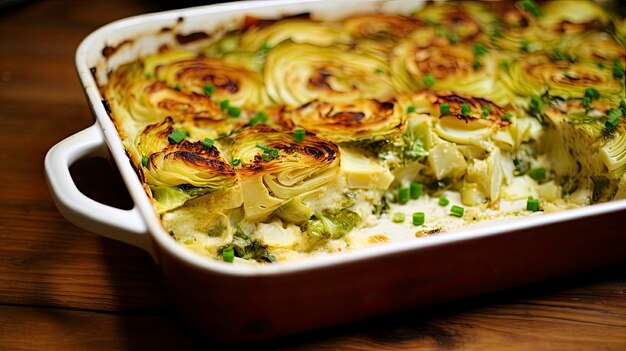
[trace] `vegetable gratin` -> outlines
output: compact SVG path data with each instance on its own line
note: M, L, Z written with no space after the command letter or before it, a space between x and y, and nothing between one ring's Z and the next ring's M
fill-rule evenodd
M438 234L488 220L530 216L626 197L626 106L624 81L626 22L591 1L536 2L525 0L514 3L435 2L409 13L364 14L330 22L303 15L281 18L244 17L235 30L205 33L192 46L162 47L158 53L144 56L111 72L102 91L128 154L167 231L183 246L203 255L238 264L286 261Z

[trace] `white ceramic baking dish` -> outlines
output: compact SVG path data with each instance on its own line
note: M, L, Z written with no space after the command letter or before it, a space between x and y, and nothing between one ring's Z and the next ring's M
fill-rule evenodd
M412 242L382 245L358 251L284 264L253 266L236 266L202 257L182 247L163 229L126 155L120 139L103 103L97 85L105 82L107 72L139 55L155 52L163 44L176 45L175 35L224 30L235 25L248 13L261 17L278 17L308 12L315 18L332 19L354 14L377 11L409 13L422 3L415 1L350 0L346 1L276 0L230 3L145 15L114 22L95 31L80 44L76 56L77 69L96 120L94 125L60 142L49 151L45 160L46 173L50 188L60 212L76 225L99 234L137 246L149 252L159 267L173 303L188 322L207 335L223 340L249 340L262 339L352 321L386 313L478 294L626 261L626 201L616 201L558 213L535 216L526 219L488 223L456 232L420 238ZM93 201L78 190L69 173L70 164L94 153L107 154L107 148L118 168L135 204L132 210L121 210Z

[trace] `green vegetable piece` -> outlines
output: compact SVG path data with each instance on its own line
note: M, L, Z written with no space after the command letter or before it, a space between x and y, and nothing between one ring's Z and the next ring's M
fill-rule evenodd
M511 113L509 112L507 112L500 118L504 121L511 121L512 117L513 117Z
M540 98L536 97L532 97L530 101L530 105L529 106L531 113L538 114L542 114L542 102Z
M451 210L450 215L458 217L462 217L464 213L464 208L460 206L454 205L451 208Z
M301 128L300 128L293 130L294 136L294 141L299 142L303 142L306 134L305 130Z
M416 107L413 105L411 105L407 107L406 112L407 114L412 113L414 113L416 111Z
M613 76L616 78L623 78L624 76L624 68L623 64L619 59L615 59L614 62L613 72Z
M457 44L459 41L460 40L459 37L456 32L451 31L448 35L448 40L449 40L451 44Z
M239 117L241 114L241 109L233 106L228 106L227 108L227 112L229 116L234 117Z
M612 132L617 126L620 122L620 116L622 115L621 110L617 109L612 109L607 112L608 114L609 120L605 122L605 128L610 132Z
M265 123L268 121L268 117L266 113L262 111L259 111L254 118L250 119L249 124L249 125L253 126L260 123Z
M557 61L560 61L565 59L565 57L563 53L560 49L556 48L557 49L554 49L552 54L553 58Z
M587 110L591 108L591 103L592 99L588 96L584 96L582 99L583 105Z
M534 199L530 198L527 201L527 210L533 212L535 212L539 210L539 203L538 199Z
M534 17L538 17L542 15L542 11L540 7L532 0L521 0L516 3L517 6L522 9L529 11Z
M424 224L425 222L425 213L423 212L416 212L412 214L412 222L414 226L420 226Z
M408 187L400 187L398 191L398 199L400 204L405 204L409 201L410 197L410 188Z
M177 144L181 142L185 137L187 135L183 131L179 129L176 129L168 135L168 140L170 144Z
M312 238L325 240L341 238L356 226L361 220L360 215L356 212L348 209L344 209L334 215L321 214L312 216L315 217L303 225L305 229L303 233Z
M463 103L461 106L461 115L465 117L467 117L470 115L471 111L471 106L467 103Z
M233 247L228 247L224 249L223 248L222 254L223 260L226 262L232 263L234 260L235 255Z
M529 52L530 50L530 42L526 39L522 39L521 41L520 39L520 44L522 51Z
M411 182L409 187L410 191L410 198L413 199L418 199L423 193L423 185L420 183L415 182Z
M213 147L214 143L214 140L208 137L203 140L203 145L204 147L209 148Z
M486 105L488 106L482 106L482 112L481 110L482 118L486 120L489 114L492 110L491 106Z
M232 161L232 165L235 167L240 165L241 164L241 160L239 159L233 159Z
M446 115L450 114L450 105L448 103L444 103L440 105L440 114L442 115Z
M577 57L574 54L570 53L566 53L565 56L567 58L568 62L573 64L574 63L577 61Z
M423 81L424 85L428 88L433 87L436 81L436 80L434 76L432 74L428 73L423 76Z
M204 85L203 90L203 91L207 96L211 96L215 93L216 89L215 86L207 84L208 85Z
M445 37L448 33L448 31L446 27L441 26L436 29L436 35L440 37Z
M261 156L264 161L270 161L270 155L266 153L263 153Z
M374 72L375 72L375 74L379 75L383 73L383 69L379 67L377 67Z
M174 88L175 90L180 91L181 89L180 85L178 84L176 84Z
M475 71L476 70L481 67L481 63L480 62L478 59L474 59L473 63L473 67Z
M276 216L286 222L295 224L300 225L308 221L311 216L311 212L309 208L301 202L298 198L294 198L283 205L275 212Z
M584 95L589 97L592 99L599 99L601 95L600 94L598 90L592 87L585 89Z
M442 206L447 206L449 204L449 200L444 196L440 196L438 202L439 205Z
M540 180L544 178L545 178L545 169L542 167L538 167L540 168L534 168L529 171L528 174L532 179L536 180Z
M219 105L222 110L224 110L228 109L229 105L229 101L228 99L224 99L219 102Z
M147 156L143 155L141 161L141 163L142 167L147 168L149 162L149 158Z
M393 219L392 217L393 222L397 223L401 223L405 221L405 214L401 212L395 212L393 215Z
M488 51L487 47L486 47L481 43L476 43L473 48L475 57L480 57L485 55Z

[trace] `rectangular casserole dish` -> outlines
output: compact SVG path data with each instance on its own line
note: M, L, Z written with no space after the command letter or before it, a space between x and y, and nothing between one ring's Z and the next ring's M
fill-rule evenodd
M52 148L46 157L45 165L48 182L60 212L73 223L96 233L137 246L149 252L159 267L173 303L183 318L206 335L223 340L259 340L357 320L381 314L450 300L597 268L626 261L626 235L621 227L626 210L626 200L600 204L563 212L522 219L483 223L457 232L422 238L411 242L383 245L358 251L285 264L257 266L235 266L201 257L179 245L163 228L127 156L97 86L106 80L107 72L142 55L155 52L163 45L194 38L195 33L226 30L244 16L277 17L309 12L314 16L330 20L360 13L375 12L409 12L419 5L414 1L344 1L339 9L334 1L255 1L224 4L139 16L112 23L94 32L81 43L76 54L77 69L96 121L93 126L66 139ZM100 204L82 195L75 186L69 173L69 166L76 160L96 153L107 154L107 148L118 168L135 204L132 210L126 211Z

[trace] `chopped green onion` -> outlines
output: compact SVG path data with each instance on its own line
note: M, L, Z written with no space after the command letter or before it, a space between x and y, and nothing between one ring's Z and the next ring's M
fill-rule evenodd
M459 37L455 32L451 31L448 35L448 40L449 40L451 44L457 44L459 41Z
M603 69L605 67L603 62L598 62L597 65L598 68Z
M228 99L224 99L219 102L219 105L222 110L226 110L229 106L229 101Z
M432 18L427 18L425 21L426 24L430 26L434 26L438 24L436 20Z
M261 49L263 51L268 51L272 48L269 44L269 43L266 42L262 44Z
M471 111L471 106L467 103L463 103L461 106L461 115L465 117L467 117L470 115Z
M405 214L401 212L395 212L393 215L393 219L392 217L393 222L400 223L404 222L405 220Z
M398 199L400 204L405 204L409 201L410 197L410 191L409 187L400 187L398 191Z
M414 226L419 226L424 224L425 222L425 213L423 212L416 212L412 214L412 222Z
M181 142L185 137L187 135L183 131L179 129L176 129L168 135L168 140L170 144L177 144Z
M587 110L591 108L591 103L592 99L588 96L584 96L582 99L583 106L587 109Z
M426 87L429 88L433 86L435 84L436 80L434 76L431 74L429 73L423 76L423 82Z
M410 191L410 195L411 199L418 199L423 193L423 185L420 183L415 182L411 182L409 187Z
M206 148L210 148L213 147L214 143L214 140L208 137L203 140L203 144Z
M254 118L250 119L249 124L249 125L253 126L259 123L264 123L268 121L268 116L263 111L259 111Z
M233 159L232 161L232 165L235 166L235 167L240 165L241 164L241 160L239 159Z
M181 89L180 85L178 84L176 84L174 88L175 90L180 91Z
M486 105L488 106L482 106L482 118L486 120L489 114L492 110L491 106Z
M534 199L530 198L527 201L527 210L533 212L535 212L539 210L539 203L538 199Z
M598 90L592 87L585 89L584 95L589 97L592 99L598 99L600 98L600 94Z
M216 89L215 86L207 84L205 86L204 84L203 90L206 96L211 96L215 93Z
M263 153L261 156L264 161L270 161L270 155L266 153Z
M377 67L374 72L375 72L375 74L379 75L383 73L383 69L379 67Z
M612 109L607 112L609 119L609 120L605 122L605 128L609 131L613 131L617 126L620 122L620 116L622 115L622 111L619 109Z
M232 263L234 260L235 255L234 254L234 248L232 247L228 247L223 250L222 253L223 260L226 262Z
M479 57L484 55L487 53L488 49L481 43L476 43L473 48L475 57Z
M540 98L536 97L532 97L530 101L530 103L529 107L531 112L537 114L541 114L542 112L542 102Z
M440 196L438 202L439 205L442 206L447 206L449 204L449 200L444 196Z
M407 114L412 113L414 113L416 111L416 107L413 105L411 105L407 107L406 112Z
M297 142L303 142L305 137L305 130L300 128L293 130L294 136L294 140Z
M148 166L149 158L145 155L143 155L141 160L141 164L144 168Z
M500 118L504 121L510 121L512 118L513 117L511 113L509 112L507 112Z
M553 50L553 57L556 61L560 61L565 59L565 57L561 50L557 48Z
M501 31L500 28L495 28L492 33L492 35L491 33L492 38L501 38L503 36Z
M446 115L450 114L450 105L448 103L444 103L440 105L440 114L442 115Z
M536 180L540 180L544 178L545 176L545 169L542 167L537 167L539 168L534 168L529 171L528 174L532 179Z
M448 32L447 28L442 26L443 27L438 27L436 30L436 35L440 37L445 37L448 33Z
M619 59L615 59L614 62L613 72L613 76L616 78L623 78L624 76L624 67L622 63Z
M473 69L476 70L481 67L481 65L480 61L477 60L479 59L474 59L473 64Z
M451 211L450 214L457 217L462 217L464 213L464 208L460 206L454 205L451 207Z
M530 50L530 43L527 39L523 39L521 40L520 41L520 45L522 50L526 52L529 52Z
M229 116L234 117L239 117L241 114L241 109L233 106L228 106L227 108L227 112Z
M542 11L540 7L532 0L521 0L516 3L519 8L524 9L530 12L534 17L538 17L542 15Z

